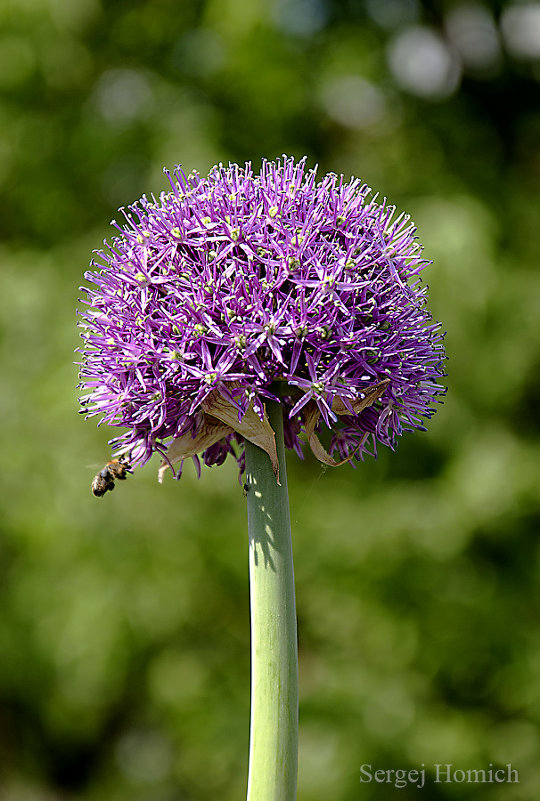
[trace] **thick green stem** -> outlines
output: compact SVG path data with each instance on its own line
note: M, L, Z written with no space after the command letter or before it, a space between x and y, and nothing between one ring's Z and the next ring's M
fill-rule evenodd
M246 441L246 471L249 541L250 602L251 625L251 712L248 801L294 801L296 794L298 750L298 663L296 614L291 534L283 430L282 408L277 402L267 402L267 414L276 437L281 486L277 484L268 453Z

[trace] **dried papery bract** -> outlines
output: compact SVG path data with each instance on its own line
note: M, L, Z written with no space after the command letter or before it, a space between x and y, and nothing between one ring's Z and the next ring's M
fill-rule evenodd
M327 466L338 467L351 459L355 454L350 455L338 462L329 455L320 442L315 432L320 416L319 409L314 401L310 401L304 408L303 415L306 436L311 449L316 458ZM332 406L332 411L339 415L353 415L358 414L365 408L369 407L382 396L390 381L387 379L365 389L363 398L355 400L349 410L340 398L336 399ZM357 447L360 448L367 436L367 432Z
M274 431L270 426L265 410L262 420L250 406L239 421L238 416L238 409L215 389L201 404L204 411L200 425L194 435L189 432L173 440L167 451L167 460L163 461L158 474L160 483L167 468L205 451L218 441L235 432L259 447L267 453L270 459L276 480L279 485L279 465L277 457Z

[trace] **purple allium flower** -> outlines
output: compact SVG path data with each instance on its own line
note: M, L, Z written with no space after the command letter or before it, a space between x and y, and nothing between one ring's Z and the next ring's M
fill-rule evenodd
M263 161L260 173L253 173L251 164L214 167L206 179L193 174L186 178L179 167L169 178L171 189L149 199L145 196L122 212L126 220L111 244L96 253L101 262L84 275L96 288L83 288L89 309L81 314L84 344L81 363L82 411L128 431L110 442L116 454L128 454L131 464L145 463L156 450L164 456L164 467L180 462L200 453L205 464L221 464L230 452L243 470L243 444L245 436L273 454L264 407L265 399L278 399L283 408L286 446L301 455L306 439L317 457L334 466L333 452L343 461L361 458L379 442L391 447L402 432L421 428L445 389L437 382L443 375L443 335L426 310L426 289L418 275L426 265L408 214L395 217L395 208L370 196L371 189L355 178L345 184L343 177L331 173L318 182L315 170L306 170L305 161L285 157L275 162ZM316 434L330 429L328 453Z

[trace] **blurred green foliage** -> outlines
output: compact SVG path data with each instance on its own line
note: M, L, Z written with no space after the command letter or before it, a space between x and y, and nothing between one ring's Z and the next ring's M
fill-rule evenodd
M200 482L188 466L181 481L156 485L156 464L150 464L101 501L90 496L90 479L107 457L109 432L77 417L75 308L83 271L117 207L165 186L162 166L206 171L214 162L305 154L322 169L357 175L413 215L433 266L427 272L433 313L447 328L449 395L426 433L404 438L398 449L353 469L324 470L310 457L289 462L299 619L301 704L299 801L418 798L419 789L359 783L360 766L412 769L444 762L466 769L511 763L520 773L520 784L429 784L425 798L526 801L540 792L539 438L540 298L540 53L535 50L533 5L381 0L184 0L111 0L4 0L0 7L0 295L1 299L0 690L0 801L198 801L241 798L245 794L249 711L249 648L246 513L234 465L204 471Z

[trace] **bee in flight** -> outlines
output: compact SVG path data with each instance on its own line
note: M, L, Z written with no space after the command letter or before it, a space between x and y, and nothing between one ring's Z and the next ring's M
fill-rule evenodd
M106 464L93 479L91 487L93 494L97 497L101 497L108 491L112 491L115 486L115 480L125 480L128 472L132 472L128 463L122 459L114 459L106 463Z

